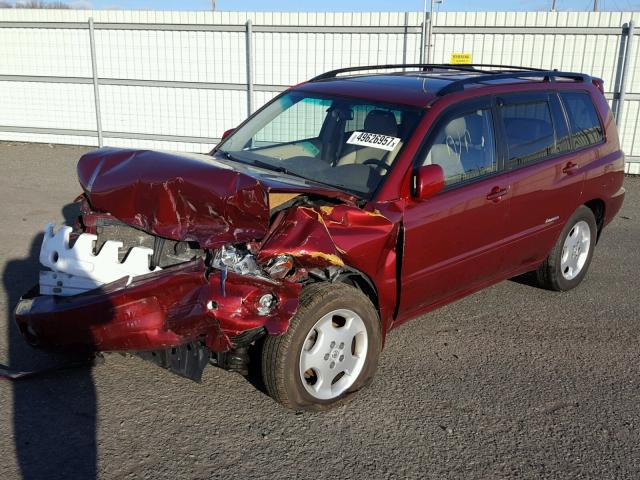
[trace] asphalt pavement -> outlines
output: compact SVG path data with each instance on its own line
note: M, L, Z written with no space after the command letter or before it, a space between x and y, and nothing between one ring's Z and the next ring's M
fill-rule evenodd
M113 354L94 367L72 369L14 382L0 380L0 479L247 478L450 478L473 479L514 478L640 478L640 178L626 177L627 198L622 210L603 235L584 283L574 291L558 294L508 280L405 324L389 335L376 379L349 404L323 414L295 413L281 407L241 376L212 367L206 369L202 385L185 380L139 358ZM80 192L75 173L75 162L88 148L0 143L0 260L3 282L0 292L0 364L16 369L47 368L63 360L29 348L17 333L10 314L19 296L36 282L41 231L49 220L60 222L73 215L72 201Z

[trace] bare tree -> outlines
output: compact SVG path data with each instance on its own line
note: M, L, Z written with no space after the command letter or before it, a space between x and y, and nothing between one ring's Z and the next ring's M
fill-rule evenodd
M63 2L58 1L50 2L35 0L30 0L28 1L17 1L14 6L14 8L35 9L71 9L70 6ZM0 2L0 6L3 6L3 4L8 4L8 6L3 8L10 8L13 6L7 2L4 1Z

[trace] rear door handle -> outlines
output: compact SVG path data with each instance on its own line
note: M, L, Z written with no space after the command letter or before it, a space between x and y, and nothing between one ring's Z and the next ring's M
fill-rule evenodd
M568 161L562 171L565 174L573 174L578 167L578 164L575 163L571 161Z
M492 187L492 191L487 194L486 198L491 201L496 202L500 201L502 197L506 195L508 192L508 188L503 188L498 186Z

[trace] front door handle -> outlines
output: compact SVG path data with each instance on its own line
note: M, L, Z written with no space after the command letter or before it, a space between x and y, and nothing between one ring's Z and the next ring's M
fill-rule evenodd
M578 167L578 164L575 163L571 161L568 161L562 171L565 174L573 174Z
M492 188L492 190L487 194L486 199L496 203L500 201L504 195L505 196L508 192L508 188L504 188L497 186L496 186Z

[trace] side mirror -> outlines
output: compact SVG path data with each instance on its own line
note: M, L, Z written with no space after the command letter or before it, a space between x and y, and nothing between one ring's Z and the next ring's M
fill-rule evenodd
M415 173L414 194L415 198L423 200L432 197L438 193L444 188L445 180L443 168L439 165L435 164L420 166Z
M225 139L231 135L235 130L235 128L232 128L227 130L222 134L221 141Z

